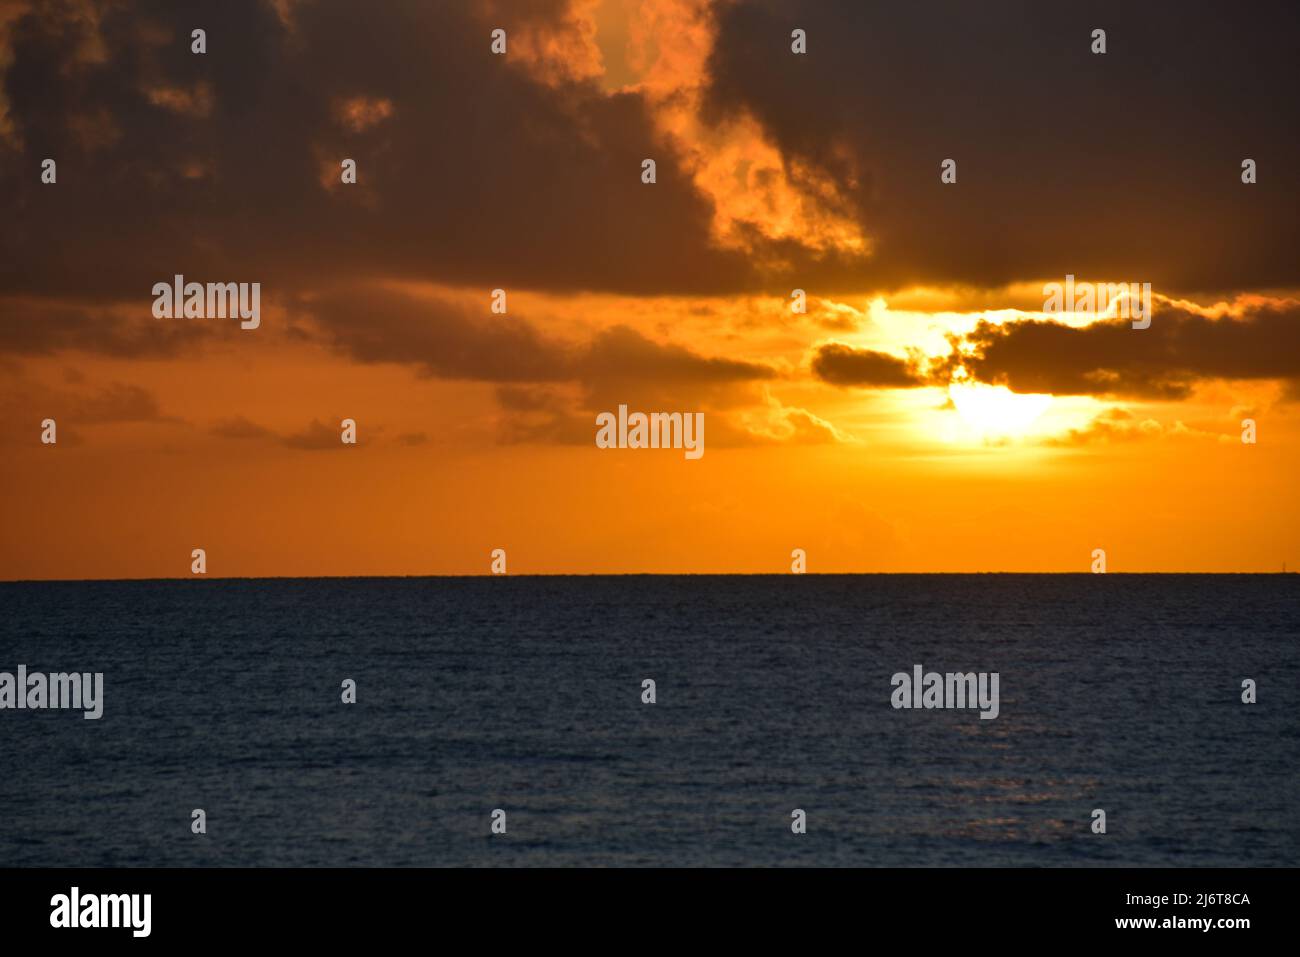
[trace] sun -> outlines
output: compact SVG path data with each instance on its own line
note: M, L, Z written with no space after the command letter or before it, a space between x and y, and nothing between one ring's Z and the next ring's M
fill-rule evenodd
M949 385L948 392L953 404L963 421L985 439L1002 439L1022 437L1029 432L1036 421L1052 403L1051 394L1017 394L1005 387L969 382L954 382Z

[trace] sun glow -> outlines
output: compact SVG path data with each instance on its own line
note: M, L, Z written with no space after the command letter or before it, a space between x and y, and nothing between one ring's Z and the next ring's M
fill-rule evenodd
M1005 387L966 382L955 382L949 385L948 392L953 404L963 421L984 438L994 439L1023 437L1052 403L1051 394L1017 394Z

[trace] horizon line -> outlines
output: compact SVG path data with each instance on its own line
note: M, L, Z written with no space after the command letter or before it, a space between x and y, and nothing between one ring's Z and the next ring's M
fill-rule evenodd
M223 576L198 575L161 577L96 578L42 578L0 579L0 585L47 584L202 582L344 581L349 580L417 580L527 578L667 578L690 577L698 578L803 577L917 577L1032 576L1053 577L1079 575L1120 576L1275 576L1300 574L1296 571L1121 571L1096 573L1088 571L890 571L856 572L573 572L547 573L403 574L317 575Z

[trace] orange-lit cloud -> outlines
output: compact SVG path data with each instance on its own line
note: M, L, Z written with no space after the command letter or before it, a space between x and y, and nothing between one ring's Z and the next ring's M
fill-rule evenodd
M200 82L189 88L170 85L163 85L147 88L144 94L151 104L171 111L175 113L202 119L208 117L213 107L213 97L210 85Z
M353 133L364 132L392 116L394 107L390 99L357 95L336 99L333 105L334 118L343 128Z
M704 0L657 0L636 5L629 22L629 61L638 80L627 87L646 97L660 135L682 158L696 185L714 205L713 232L718 243L760 253L755 236L771 241L792 241L817 251L833 249L859 254L868 247L860 225L842 214L841 185L821 171L780 153L754 118L746 114L724 116L706 115L705 91L709 80L708 63L717 36L712 6Z

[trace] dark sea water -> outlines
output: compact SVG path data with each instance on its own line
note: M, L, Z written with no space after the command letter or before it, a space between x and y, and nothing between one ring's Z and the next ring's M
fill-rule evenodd
M0 711L0 865L791 865L860 866L1295 865L1300 863L1300 577L1136 575L856 576L742 576L260 580L0 584L0 671L104 671L105 715L97 722L70 711ZM976 710L893 710L890 677L919 663L936 671L998 671L1001 716L981 721ZM191 835L191 809L207 810L208 834ZM1091 809L1106 809L1108 834L1091 834ZM1242 678L1258 682L1258 704L1241 703ZM791 809L807 811L807 834L791 834ZM490 835L490 813L507 811L507 834ZM358 703L340 703L342 679L357 681ZM642 679L656 680L657 704L641 703Z

